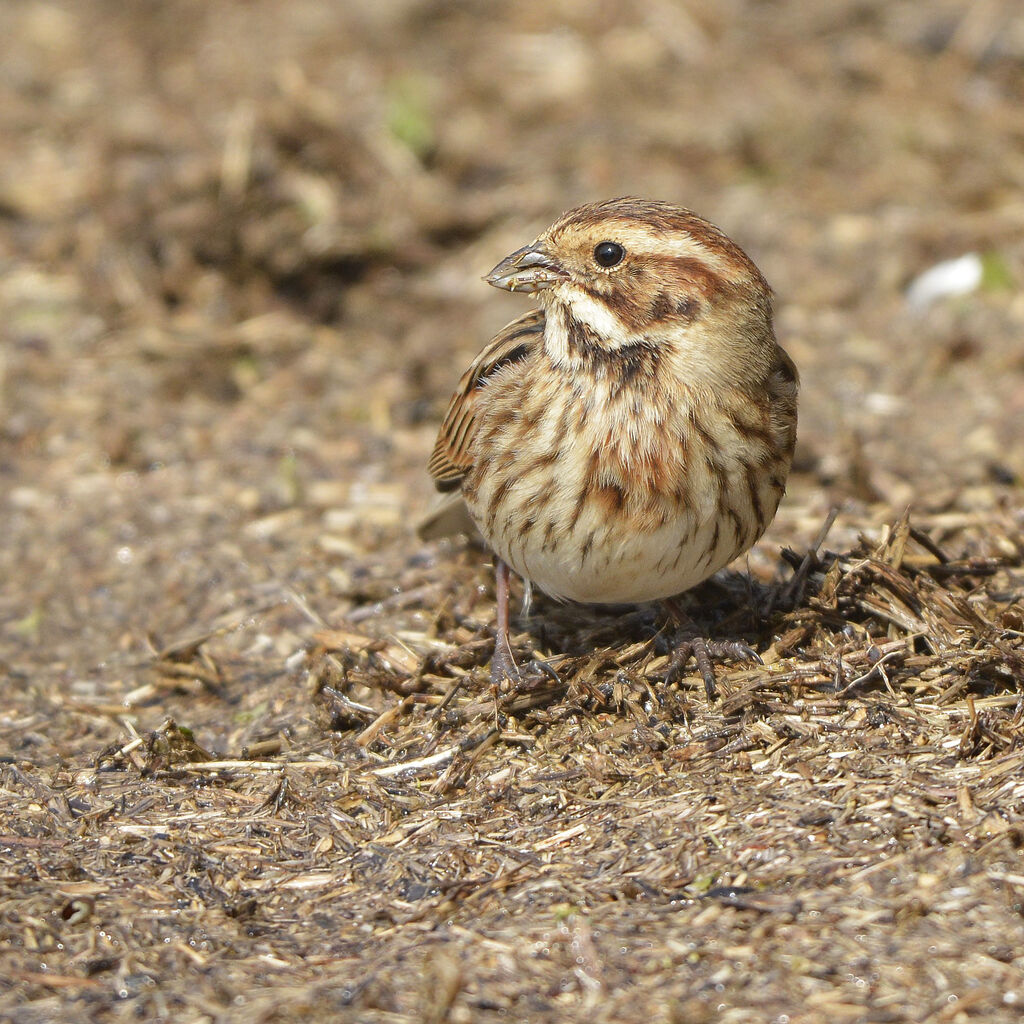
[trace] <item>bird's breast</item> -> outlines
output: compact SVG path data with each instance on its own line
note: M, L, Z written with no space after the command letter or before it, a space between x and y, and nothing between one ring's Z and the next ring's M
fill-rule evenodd
M650 600L679 593L715 572L757 539L778 506L785 475L751 471L768 463L756 437L720 408L699 405L682 389L671 397L654 388L623 388L607 375L584 388L578 380L557 374L521 372L492 390L480 413L473 467L463 487L467 506L485 538L500 557L550 595L585 602L620 602Z

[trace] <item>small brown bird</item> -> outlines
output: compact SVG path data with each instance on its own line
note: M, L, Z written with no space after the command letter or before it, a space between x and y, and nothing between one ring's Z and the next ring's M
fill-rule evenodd
M462 504L496 556L498 623L492 682L515 674L509 646L508 567L554 598L594 604L662 600L678 616L670 598L698 584L750 548L772 521L785 488L796 436L798 377L796 367L774 337L770 289L752 260L718 228L688 210L671 204L626 197L581 207L565 213L540 238L503 259L485 279L497 288L536 293L541 306L510 323L483 349L462 378L444 419L428 469L440 490L460 492L420 528L425 538L452 531L454 503ZM743 645L697 639L684 643L681 657L694 656L712 694L711 655L757 656Z

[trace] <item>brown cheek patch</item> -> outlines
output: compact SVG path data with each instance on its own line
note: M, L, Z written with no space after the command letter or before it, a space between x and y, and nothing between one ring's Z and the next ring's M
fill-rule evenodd
M688 323L696 319L701 307L700 301L689 295L674 294L670 291L660 291L655 298L649 310L649 319L654 322L659 322L670 318L675 319Z
M631 332L638 333L651 324L671 319L688 324L697 318L705 305L720 301L734 287L698 259L689 257L649 257L631 273L613 276L614 291L602 299Z
M712 303L731 290L732 286L719 274L713 271L701 260L691 257L677 257L662 261L661 274L669 290L681 295L697 296Z

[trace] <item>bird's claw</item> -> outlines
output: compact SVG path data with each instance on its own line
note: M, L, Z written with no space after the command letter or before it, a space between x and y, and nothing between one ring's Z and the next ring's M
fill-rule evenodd
M700 637L690 637L677 644L665 673L665 683L671 683L675 681L691 657L695 660L704 684L709 701L714 701L717 697L716 681L712 659L728 658L741 661L745 660L764 664L759 654L747 645L739 641L711 640Z
M497 693L511 685L515 689L533 678L546 674L557 684L561 685L561 680L557 672L552 666L542 659L534 657L520 665L516 663L509 649L499 641L496 645L490 671L490 682L492 690Z

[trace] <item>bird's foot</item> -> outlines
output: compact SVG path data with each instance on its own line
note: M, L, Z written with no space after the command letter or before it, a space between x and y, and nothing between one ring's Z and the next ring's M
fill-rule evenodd
M516 689L543 676L548 676L557 683L561 681L555 669L541 658L533 657L521 664L517 664L508 645L499 636L496 641L494 654L491 661L490 684L493 692L497 694L511 687Z
M500 729L502 724L501 707L511 698L536 688L544 677L551 677L557 686L561 684L561 680L554 668L540 658L531 658L521 664L517 664L507 643L503 643L499 635L492 660L490 674L490 688L494 709L494 717L495 727Z
M714 701L717 697L716 680L712 660L727 658L740 661L753 661L759 664L764 663L756 651L740 641L713 640L698 636L685 638L675 646L664 677L666 683L674 682L692 656L704 682L709 701Z

